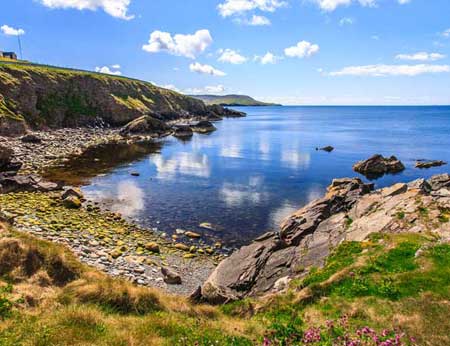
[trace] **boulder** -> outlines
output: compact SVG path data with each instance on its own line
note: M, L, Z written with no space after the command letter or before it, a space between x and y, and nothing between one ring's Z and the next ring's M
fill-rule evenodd
M437 167L442 166L447 164L446 162L439 160L436 160L432 161L417 161L415 167L418 168L423 169L427 169L433 167Z
M203 133L203 134L212 132L218 129L209 121L201 121L196 124L191 126L191 127L194 132Z
M61 195L61 199L63 199L63 200L71 196L77 197L79 199L83 199L84 197L82 192L79 188L73 187L66 189Z
M163 279L165 283L173 285L178 285L182 284L182 280L180 275L174 271L170 269L165 267L161 267L161 272L163 275Z
M34 134L27 134L22 137L21 136L21 141L25 143L38 144L42 142L42 139L36 135Z
M173 136L177 138L183 139L190 138L193 136L193 131L190 126L186 125L179 125L174 128Z
M390 173L392 174L402 172L405 168L402 162L393 156L386 158L381 155L377 154L366 160L358 162L353 166L353 170L364 175L369 178L375 178L383 176L385 174Z
M27 126L25 121L21 119L6 116L2 116L2 114L0 114L0 136L19 136L25 134L27 131ZM0 93L0 102L2 97Z
M120 133L123 135L138 134L156 134L161 135L169 132L170 128L162 121L155 118L151 116L145 115L134 120L130 122L122 128Z
M81 208L82 203L78 197L72 195L70 196L69 196L63 200L63 204L66 208L71 209L77 209Z

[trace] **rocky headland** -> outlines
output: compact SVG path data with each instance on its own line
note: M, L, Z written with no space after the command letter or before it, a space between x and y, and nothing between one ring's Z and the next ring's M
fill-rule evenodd
M382 189L373 191L373 184L366 184L357 178L335 179L328 188L327 196L312 202L293 214L282 224L279 232L267 233L256 239L249 245L243 247L221 262L208 279L193 295L195 299L212 303L223 303L253 296L265 295L282 291L288 287L291 280L306 276L312 268L322 267L329 256L342 242L356 241L363 242L371 233L390 234L406 233L425 234L434 234L445 241L450 239L450 224L448 220L450 209L450 176L446 174L435 176L428 180L420 179L407 184L401 183Z

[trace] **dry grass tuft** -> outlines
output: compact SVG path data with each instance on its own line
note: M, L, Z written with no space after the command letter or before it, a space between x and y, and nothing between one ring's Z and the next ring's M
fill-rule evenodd
M91 303L99 305L105 309L120 313L131 313L140 315L156 311L164 310L165 308L161 303L157 292L151 289L135 286L125 281L111 278L105 275L95 272L85 273L82 278L66 286L61 297L63 301L77 301L81 303Z

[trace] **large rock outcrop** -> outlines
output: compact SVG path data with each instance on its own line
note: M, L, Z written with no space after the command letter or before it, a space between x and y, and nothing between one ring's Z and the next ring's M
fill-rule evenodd
M403 163L394 156L386 158L381 155L377 154L366 160L356 163L353 167L354 171L360 173L369 178L376 178L388 173L393 174L401 172L406 169Z
M217 304L250 296L266 294L277 290L280 286L280 282L286 282L293 278L305 275L311 267L323 265L325 260L332 250L344 240L361 241L374 232L438 232L442 235L450 236L450 223L442 223L436 222L443 211L450 210L450 176L447 174L434 177L427 181L422 179L406 184L399 184L373 192L373 185L363 183L358 179L338 179L333 181L326 196L307 205L292 215L282 224L279 232L268 233L255 240L251 244L240 249L221 262L201 288L192 297L197 299ZM428 211L425 217L423 210Z
M98 125L122 126L133 120L145 115L149 115L163 121L186 118L217 118L239 114L221 107L208 107L201 101L142 81L121 77L39 65L27 64L0 64L0 126L0 134L9 135L22 133L27 125L36 129L87 126Z

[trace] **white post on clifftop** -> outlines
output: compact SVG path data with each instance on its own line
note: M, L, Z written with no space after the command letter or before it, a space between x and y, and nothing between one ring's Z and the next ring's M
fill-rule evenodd
M20 59L23 60L22 48L20 36L22 35L17 35L18 39L19 51L20 55Z

